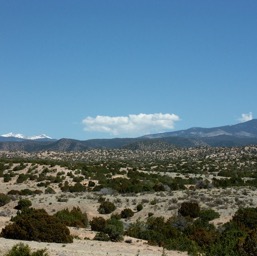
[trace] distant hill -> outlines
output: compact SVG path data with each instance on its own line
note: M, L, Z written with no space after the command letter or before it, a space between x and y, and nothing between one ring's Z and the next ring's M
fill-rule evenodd
M185 130L176 131L172 132L168 132L155 134L146 135L141 138L160 138L173 137L194 138L211 138L221 136L230 136L238 138L257 138L257 119L253 119L253 120L242 123L237 124L211 128L204 128L196 127Z
M253 144L257 144L257 119L255 119L250 121L238 124L211 128L192 128L185 130L155 134L147 135L137 138L125 138L103 139L95 139L82 141L71 139L65 139L55 140L47 138L37 139L10 138L4 137L0 137L0 150L13 151L24 151L33 152L50 150L51 151L83 151L96 148L111 149L120 149L122 148L134 150L138 149L145 150L155 150L168 149L174 147L196 147L203 146L220 147L243 146Z

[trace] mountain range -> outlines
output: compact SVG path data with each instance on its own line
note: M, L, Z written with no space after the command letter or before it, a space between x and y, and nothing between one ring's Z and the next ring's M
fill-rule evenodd
M52 138L44 134L33 136L26 136L22 134L17 134L10 132L11 133L1 135L0 137L0 141L17 141L32 140L36 140L45 141L52 140Z
M61 151L83 151L96 148L116 149L125 148L133 150L136 149L150 149L154 150L175 147L217 146L221 147L241 146L253 144L257 144L257 118L246 122L233 125L231 125L209 128L196 127L185 130L146 135L141 137L133 138L96 139L87 140L83 141L71 139L65 139L55 140L46 135L27 137L20 134L15 134L11 133L0 136L0 150L9 150L16 151L21 150L31 152L46 150Z
M220 136L231 136L239 138L253 138L257 137L257 119L254 119L249 121L241 123L234 125L230 125L218 127L210 128L204 128L196 127L185 130L176 131L172 132L168 132L143 136L143 138L154 138L175 137L196 138L208 138Z

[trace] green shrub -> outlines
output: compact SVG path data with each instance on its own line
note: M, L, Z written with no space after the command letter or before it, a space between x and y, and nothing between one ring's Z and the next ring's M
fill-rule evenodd
M22 193L18 190L11 190L6 194L11 195L19 195Z
M189 256L190 255L193 256L198 256L202 254L199 254L200 249L196 243L196 242L189 239L189 238L182 234L181 234L177 236L178 237L168 239L165 243L165 245L164 247L169 250L187 251ZM216 256L220 256L218 253ZM230 256L229 254L225 256ZM210 256L209 253L208 256Z
M107 200L102 196L101 195L98 199L98 203L102 203Z
M154 191L158 192L159 191L165 191L165 188L163 184L159 182L160 183L156 183L153 187Z
M201 210L199 214L199 218L200 218L204 221L210 221L220 217L220 214L212 209L204 209L206 210Z
M149 233L151 236L148 240L157 242L158 245L160 241L161 243L161 238L168 232L169 232L167 228L169 228L168 227L165 222L164 217L151 217L149 218L148 218L146 223L148 231L150 231ZM170 228L172 228L171 226ZM156 239L155 237L156 235Z
M134 213L131 209L127 208L123 210L122 210L120 215L122 219L123 218L129 218L133 216L134 214Z
M12 248L5 256L30 256L31 254L31 250L28 245L22 244L24 243L21 243L14 245Z
M40 182L36 185L39 187L46 187L50 185L50 182L44 181L45 182Z
M179 231L175 229L169 219L165 223L165 219L163 217L149 217L146 222L138 221L135 222L137 223L132 223L129 227L126 233L127 235L141 239L148 240L148 243L152 245L164 246L166 243L167 239L177 238Z
M38 176L35 174L30 174L29 176L29 180L33 181L37 180Z
M138 212L142 210L143 209L143 205L142 204L138 204L136 207L136 208Z
M33 193L34 195L38 195L43 193L43 191L41 190L34 190Z
M20 191L20 195L31 195L44 193L40 190L33 190L35 191L28 189L23 189Z
M79 182L77 182L73 185L75 186L70 186L69 188L69 192L73 193L76 192L84 192L86 191L86 187Z
M84 180L84 177L82 176L74 176L73 178L73 182L80 182Z
M113 213L111 216L111 218L116 218L114 219L120 220L121 219L121 215L117 213Z
M23 210L25 208L30 208L28 207L32 206L32 202L28 199L21 199L18 201L18 205L14 207L16 208L15 209L19 210Z
M116 209L116 207L113 203L108 201L105 201L101 203L98 209L98 212L101 214L108 214L112 212Z
M0 207L5 205L10 202L10 197L9 196L4 194L5 193L0 193Z
M28 165L24 165L24 163L20 163L20 164L14 167L13 170L13 171L17 171L22 170Z
M10 174L4 174L4 182L8 182L11 181L11 177Z
M229 255L234 256L249 256L247 255L253 256L257 255L257 208L240 208L235 214L230 222L223 225L219 239L214 243L209 246L205 246L206 255L210 256L214 256L218 255L225 256Z
M111 218L107 220L106 225L104 232L108 235L111 241L116 242L123 240L123 234L124 230L123 223L119 220L115 218Z
M168 219L167 222L169 222L171 226L175 228L179 231L183 232L187 229L190 224L191 226L190 218L181 216L182 215L176 215L178 216L174 216Z
M46 249L42 249L32 252L29 246L22 243L21 243L14 245L10 251L4 256L46 256L50 255L46 252Z
M17 177L16 183L22 183L28 179L29 177L29 175L25 174L19 174L18 179Z
M68 243L72 242L72 237L70 236L70 232L68 228L62 223L61 223L59 219L54 216L51 216L43 209L26 208L20 212L12 219L13 223L9 224L2 230L1 235L6 238L22 240L27 240L32 241L30 240L45 242Z
M109 234L107 234L103 232L99 232L95 235L94 240L103 241L110 241L110 239L108 235Z
M193 241L195 241L199 246L203 248L205 247L209 247L216 242L219 237L219 234L215 228L216 227L212 224L210 224L206 221L200 220L202 219L198 219L192 223L185 231L184 233Z
M224 256L247 256L247 254L245 255L240 253L239 250L239 246L244 240L247 236L247 233L239 229L234 223L231 222L224 225L222 233L220 236L219 240L215 243L214 243L208 248L209 247L205 247L206 255L211 256L217 256L215 255Z
M145 239L144 234L144 233L147 229L146 223L142 221L138 220L135 222L130 224L127 231L126 230L126 235L137 238L141 239Z
M90 180L88 184L88 187L94 187L96 185L95 182Z
M88 218L86 213L82 213L81 209L78 207L73 207L73 208L70 212L68 209L64 209L55 213L55 215L62 223L68 226L85 228L88 224Z
M181 206L178 212L180 212L178 213L185 217L188 216L192 218L194 218L198 217L200 212L200 208L198 204L199 203L193 202L183 202L181 205Z
M155 214L151 212L148 212L148 216L149 218L153 216Z
M257 229L257 208L239 208L238 210L233 217L232 221L241 227L248 230Z
M45 194L56 194L55 190L53 188L49 187L48 186L45 190Z
M105 230L106 224L106 220L102 217L95 217L90 221L91 229L91 230L96 231L103 232Z
M32 195L35 193L30 189L22 189L20 192L21 195Z
M239 249L242 255L247 255L253 256L257 255L257 234L256 230L252 230L254 231L249 232L247 237L245 239L243 244Z

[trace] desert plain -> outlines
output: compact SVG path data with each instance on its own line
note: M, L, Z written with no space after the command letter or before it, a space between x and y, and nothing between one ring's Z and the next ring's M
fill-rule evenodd
M257 146L251 146L246 147L209 148L204 147L183 149L174 148L170 149L136 150L90 150L86 152L39 152L33 153L0 151L0 162L2 166L2 174L0 178L0 193L10 195L11 201L0 207L0 231L11 222L11 218L17 214L15 207L20 199L25 198L30 200L33 208L46 210L50 215L66 208L80 207L81 211L87 214L89 221L98 216L108 219L113 214L120 214L122 210L130 208L135 215L121 219L125 230L138 220L144 221L151 216L168 218L178 215L178 210L183 202L197 202L202 209L212 209L219 213L219 217L210 222L217 227L231 220L234 213L241 207L257 207L257 190L254 183L257 172ZM97 256L156 256L167 255L171 256L188 255L187 252L168 250L164 249L160 246L151 246L148 241L128 236L124 233L122 241L117 242L93 240L96 234L89 225L85 228L69 227L70 232L73 237L73 243L53 243L15 240L0 237L0 255L4 255L14 245L20 242L27 244L34 250L46 248L49 256L80 256L84 255ZM148 188L134 191L127 187L120 191L108 180L131 180L133 175L139 175L143 184L148 184L146 173L151 181ZM106 214L99 213L99 197L116 205L116 209L112 213ZM74 186L78 183L84 188L82 192L63 188ZM165 178L180 183L178 187L169 186L164 182ZM11 191L41 191L37 193L22 195L9 192ZM241 178L233 183L225 182L235 176ZM133 188L140 187L141 183L133 184ZM142 209L137 209L138 204L142 205ZM103 179L106 183L102 187Z

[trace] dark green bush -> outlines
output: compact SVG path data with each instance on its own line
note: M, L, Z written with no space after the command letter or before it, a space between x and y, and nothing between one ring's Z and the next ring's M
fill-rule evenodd
M10 251L4 256L46 256L50 255L46 252L46 249L42 249L31 252L31 250L29 246L22 243L20 243L15 245L14 245Z
M184 232L187 236L189 238L193 241L195 241L199 246L203 248L205 247L209 247L216 242L219 237L219 234L214 225L200 219L198 219L192 223Z
M257 229L257 208L240 208L235 214L233 217L232 221L236 223L239 226L245 229L250 230Z
M23 164L25 163L20 163L20 164L14 167L13 170L13 171L17 171L22 170L28 165Z
M149 218L153 216L155 214L152 212L148 212L148 216Z
M18 190L11 190L6 194L11 195L19 195L22 193Z
M87 227L88 223L88 218L86 213L82 213L81 209L78 207L73 207L73 208L70 212L68 209L64 209L55 213L55 215L61 222L67 226L78 227L84 228Z
M66 180L63 186L61 186L61 190L64 192L69 192L73 193L78 192L84 192L86 191L86 187L79 182L76 182L73 186L69 186Z
M15 209L19 210L23 210L25 208L30 208L28 207L32 206L32 202L28 199L21 199L18 201L18 205L14 207L16 208Z
M29 177L29 175L25 174L19 174L19 175L16 181L18 183L22 183L28 179Z
M47 187L45 190L45 194L55 194L56 193L54 189L51 187Z
M102 217L95 217L90 221L91 229L91 230L96 231L103 232L105 230L106 224L106 220Z
M10 174L4 174L4 182L8 182L11 181L11 177Z
M176 228L174 228L170 219L166 221L163 217L149 217L146 222L138 221L135 223L131 224L126 232L127 235L141 239L147 240L149 244L154 245L163 246L165 247L169 239L176 239L180 233Z
M120 215L122 219L123 218L129 218L133 216L134 214L134 213L131 209L127 208L123 210L122 210Z
M138 212L142 210L143 209L143 205L142 204L138 204L136 207L136 208Z
M225 256L229 255L234 256L253 256L257 255L257 208L240 208L235 214L230 222L223 225L222 231L218 240L205 248L206 254L209 256L214 256L218 255Z
M35 174L30 174L29 176L29 180L33 181L37 180L38 176Z
M199 218L203 220L204 221L210 221L220 217L220 214L212 209L204 209L206 210L201 210L199 214Z
M80 182L84 180L84 177L82 176L74 176L73 178L73 182L77 182L75 183Z
M133 237L135 237L141 239L145 239L144 233L147 229L147 226L145 222L138 220L135 222L130 224L128 230L126 231L126 235Z
M108 236L109 235L103 232L97 232L97 233L94 238L94 240L103 241L110 241L110 237Z
M2 230L1 235L6 238L22 240L31 240L45 242L68 243L72 242L72 237L70 236L70 232L68 228L62 223L61 223L59 219L54 216L50 216L44 209L25 208L24 210L20 212L12 219L13 223L8 225Z
M20 191L20 195L31 195L44 193L40 190L33 190L27 189L23 189Z
M29 246L22 243L20 243L15 245L14 245L10 251L6 254L4 255L7 256L30 256L31 254L31 250Z
M164 247L169 250L187 251L190 254L188 255L197 256L202 254L199 254L200 249L196 243L196 242L191 240L186 236L183 234L179 234L177 237L166 240L165 243ZM219 256L218 254L215 256ZM210 256L209 254L208 256ZM227 254L226 256L228 256Z
M184 217L180 215L176 216L174 216L168 219L167 222L169 222L171 226L175 228L179 231L183 232L187 229L190 224L191 226L191 221L190 217L188 218L189 217Z
M222 256L246 256L248 255L241 254L239 251L239 246L241 242L242 244L244 240L247 236L247 233L239 229L234 223L231 222L224 225L223 230L218 240L209 247L206 246L205 250L207 255L210 256L217 256L215 255Z
M123 234L124 230L123 223L119 220L115 218L111 218L107 220L106 225L104 232L108 235L111 241L116 242L123 240Z
M0 193L0 207L5 205L10 202L10 197L9 196L4 194L5 193Z
M88 184L88 187L94 187L95 186L95 182L90 180Z
M50 182L44 181L45 182L40 182L36 185L39 187L46 187L50 185Z
M120 220L121 219L121 215L117 213L113 213L111 216L111 218L116 218L114 219Z
M253 256L257 255L257 230L252 230L252 231L247 234L249 235L245 238L244 242L240 248L239 246L239 249L242 255L244 255L249 256L247 255Z
M188 216L192 218L195 218L199 216L200 210L199 204L195 202L183 202L181 205L181 206L178 212L183 216Z
M158 183L156 183L153 187L154 191L158 192L159 191L165 191L165 189L164 185L160 182Z
M112 212L116 209L116 207L113 203L108 201L105 201L101 203L98 209L98 212L101 214L108 214Z
M22 189L20 192L21 195L33 195L34 193L35 192L30 189Z
M38 195L43 193L43 191L41 190L34 190L33 193L34 195Z
M102 202L106 201L105 197L101 196L98 198L98 203L102 203Z

